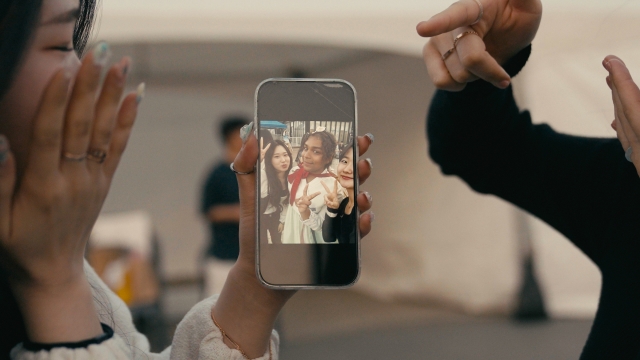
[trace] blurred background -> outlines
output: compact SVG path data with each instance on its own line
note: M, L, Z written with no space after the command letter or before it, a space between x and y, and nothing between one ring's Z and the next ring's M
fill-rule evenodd
M145 81L148 89L136 126L93 237L90 259L102 276L132 308L139 328L148 334L156 351L168 345L178 320L202 297L203 261L209 239L207 224L199 211L202 188L209 169L225 155L217 130L221 117L234 113L253 118L254 89L264 78L300 76L344 79L352 83L358 91L359 133L373 132L377 139L367 155L374 161L374 176L362 187L373 195L376 218L373 231L362 243L362 275L358 284L349 290L299 292L285 309L277 326L283 338L281 359L541 359L577 358L588 334L598 300L600 273L576 248L554 230L495 197L478 195L456 178L444 177L427 155L424 117L434 90L420 57L424 40L415 33L415 25L451 5L447 0L344 1L244 0L233 1L175 0L104 0L95 39L110 41L116 59L125 54L134 58L130 84ZM546 0L544 17L528 65L513 83L520 105L531 110L535 122L547 122L561 131L590 136L615 136L609 125L614 115L601 61L608 53L620 56L632 70L640 67L640 46L636 35L640 27L640 1Z

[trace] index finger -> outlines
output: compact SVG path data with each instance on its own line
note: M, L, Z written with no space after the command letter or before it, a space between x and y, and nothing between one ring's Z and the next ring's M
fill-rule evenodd
M333 193L337 194L338 185L338 181L336 178L334 181L334 188Z
M416 27L418 34L423 37L431 37L452 31L457 28L470 25L474 23L477 20L480 13L480 8L474 0L461 0L454 3L447 9L435 15L428 20L420 22Z
M319 194L320 196L320 192L317 192L313 194L308 197L309 200L311 200L318 196Z
M322 181L320 182L322 186L323 186L327 193L331 193L331 192L324 182Z
M303 189L303 196L307 197L305 196L307 196L307 192L309 184L308 183L304 186L306 187Z
M466 28L459 34L466 34L460 37L456 50L460 63L470 72L480 78L495 85L500 88L506 88L509 84L510 80L510 76L486 50L485 44L482 38L476 33L469 33L470 28Z
M616 57L612 57L609 61L612 82L616 89L623 108L623 112L632 129L635 134L640 134L640 90L633 80L629 71L622 61Z

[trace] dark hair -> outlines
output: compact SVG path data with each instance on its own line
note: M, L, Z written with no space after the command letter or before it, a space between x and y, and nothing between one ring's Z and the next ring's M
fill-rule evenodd
M227 143L230 135L235 131L241 128L249 123L249 121L246 117L240 116L228 116L223 118L219 126L219 134L224 142Z
M353 151L353 146L352 144L348 144L348 145L341 148L340 150L338 159L340 160L346 157L347 152L349 151Z
M329 167L334 154L337 143L336 139L335 139L334 135L329 132L325 131L318 131L310 134L307 138L304 143L301 144L303 149L305 144L308 139L312 137L316 137L320 139L322 143L323 160L329 162L325 165L325 169Z
M269 130L265 129L260 129L259 133L261 138L263 139L263 143L265 147L268 143L272 143L274 141L272 133Z
M285 149L290 160L289 166L285 173L288 174L293 165L292 155L288 147L282 140L274 140L268 150L266 151L264 163L268 182L268 191L267 202L276 207L280 207L281 193L283 192L282 185L277 175L277 170L273 167L272 160L275 150L278 146L282 146ZM286 201L289 202L289 194L287 193Z
M0 99L2 99L10 87L20 67L26 52L32 40L32 35L38 23L42 5L42 0L2 0L0 4ZM0 339L0 359L8 359L11 348L27 339L24 323L15 298L13 296L7 280L7 275L0 270L0 323L5 331ZM82 54L91 34L91 29L95 19L97 0L80 0L79 17L76 22L73 36L74 48L78 55Z
M3 0L0 5L0 100L5 95L19 69L25 53L32 39L32 34L38 23L43 0ZM78 56L82 55L90 37L92 26L95 20L97 0L80 0L78 20L75 25L73 37L74 48Z

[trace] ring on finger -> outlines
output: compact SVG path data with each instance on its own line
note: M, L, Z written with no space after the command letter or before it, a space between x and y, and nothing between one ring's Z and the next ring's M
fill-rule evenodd
M479 12L478 16L474 22L470 25L474 25L478 23L482 18L484 10L483 7L482 2L481 4L480 0L474 0L477 4L479 7Z
M105 160L107 155L105 151L98 149L92 148L91 150L90 148L86 156L88 160L91 160L97 162L98 164L102 164Z
M62 158L65 160L77 162L84 161L87 157L87 153L79 154L75 154L67 152L65 152L62 154Z
M444 61L445 60L455 51L460 40L467 35L473 34L479 36L480 36L477 32L472 30L468 30L456 36L453 41L453 46L442 55L442 60Z

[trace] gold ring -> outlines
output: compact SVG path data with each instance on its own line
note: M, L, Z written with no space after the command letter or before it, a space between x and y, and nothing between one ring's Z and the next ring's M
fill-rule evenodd
M468 30L456 36L453 41L453 46L442 55L442 59L443 61L447 59L456 49L458 43L463 37L467 35L472 34L479 36L480 36L478 33L472 30Z
M99 149L89 149L87 156L86 154L87 159L97 162L98 164L102 164L105 160L107 155L106 152Z
M68 152L64 152L62 156L64 160L79 162L85 160L87 157L87 153L81 154L73 154Z

